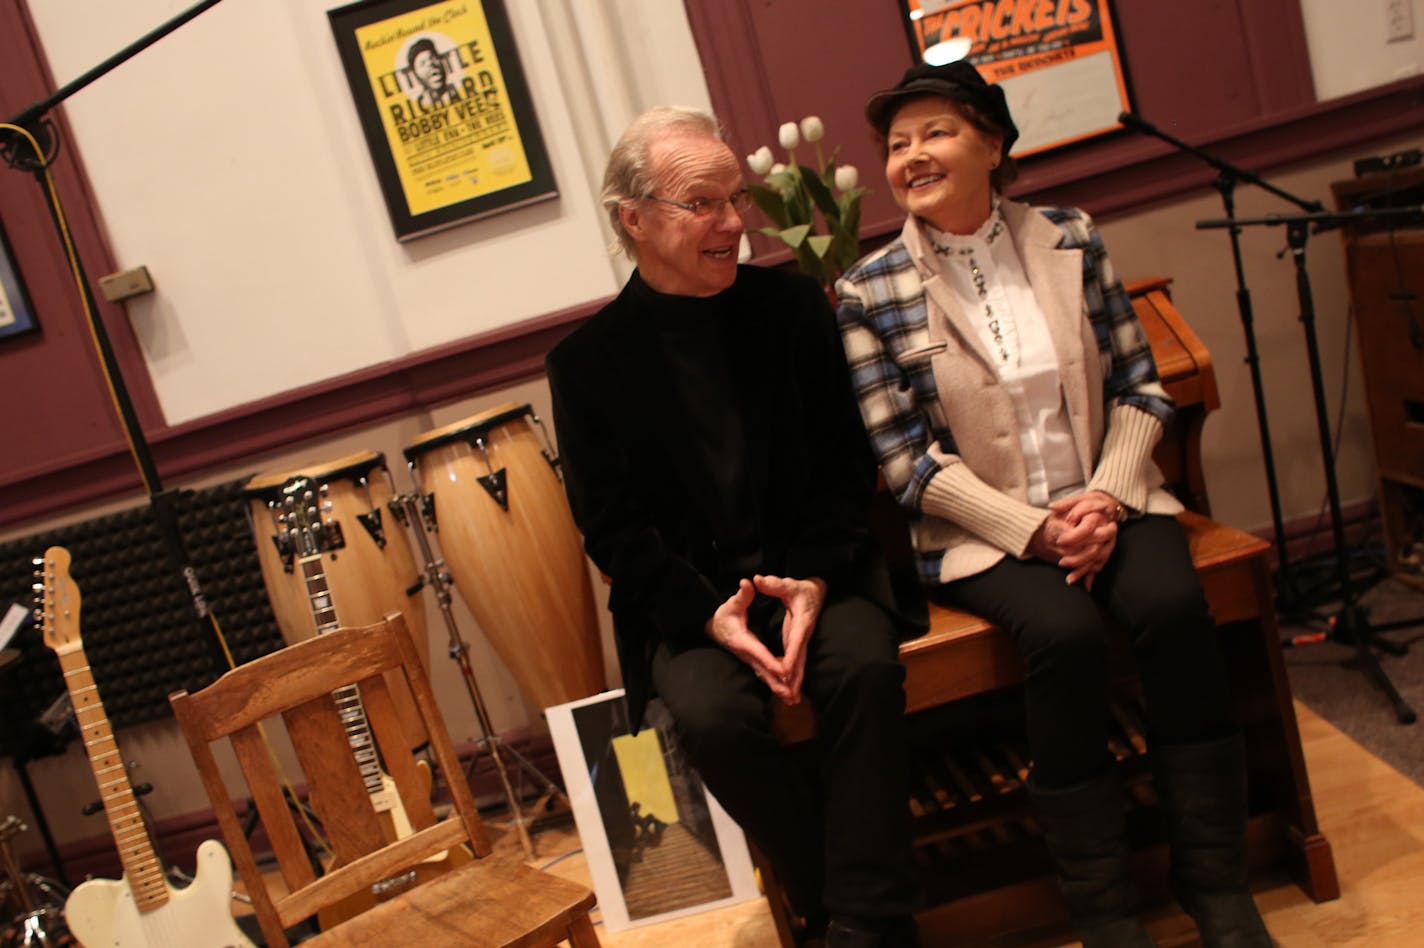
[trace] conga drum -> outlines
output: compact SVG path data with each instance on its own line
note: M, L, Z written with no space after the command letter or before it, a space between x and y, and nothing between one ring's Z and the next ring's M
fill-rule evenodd
M298 470L255 475L244 488L264 581L279 626L286 643L293 644L338 627L377 623L390 611L401 611L425 667L430 668L423 601L418 595L423 575L412 554L409 539L389 505L395 493L382 453L366 450L329 462L308 465ZM403 682L396 690L396 705L410 734L419 734L418 715Z
M449 572L481 628L527 698L541 709L603 692L605 685L599 627L582 545L551 455L543 449L533 426L539 422L529 405L507 404L430 431L404 449L413 478L436 529Z

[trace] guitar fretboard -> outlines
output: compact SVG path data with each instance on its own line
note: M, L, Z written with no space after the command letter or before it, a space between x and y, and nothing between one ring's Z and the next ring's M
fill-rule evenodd
M382 772L362 700L357 686L353 684L343 687L332 693L347 737L368 792L373 795L381 792L383 788ZM305 583L310 606L318 635L325 634L339 627L320 553L298 559Z
M140 912L148 912L168 903L168 889L162 869L154 851L90 668L82 647L72 646L58 655L86 752L99 788L103 805L128 883Z

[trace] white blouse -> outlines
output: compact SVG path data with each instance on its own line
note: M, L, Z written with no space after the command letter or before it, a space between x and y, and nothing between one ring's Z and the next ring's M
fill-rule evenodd
M973 314L972 321L1000 379L1012 397L1018 416L1021 446L1026 465L1028 503L1042 508L1054 499L1080 491L1088 480L1077 455L1062 388L1058 361L1047 324L996 202L988 218L974 234L960 235L941 232L926 223L925 230L941 275L964 312Z

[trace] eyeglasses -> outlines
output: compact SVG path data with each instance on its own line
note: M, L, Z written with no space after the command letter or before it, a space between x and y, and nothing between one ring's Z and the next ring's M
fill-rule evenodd
M739 214L749 210L753 204L749 189L742 188L726 198L703 198L688 202L683 202L652 195L645 196L649 199L685 210L698 220L706 220L721 216L729 203Z

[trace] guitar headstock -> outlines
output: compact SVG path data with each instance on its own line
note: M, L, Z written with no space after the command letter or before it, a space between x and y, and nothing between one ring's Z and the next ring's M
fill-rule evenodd
M39 568L42 593L39 615L45 644L58 653L81 646L79 621L81 602L80 591L70 575L71 555L65 547L54 546L47 549Z
M304 558L344 547L344 538L339 522L335 520L327 521L322 517L322 489L311 479L302 474L288 480L282 487L281 518L287 530L287 539L291 549L298 558Z

